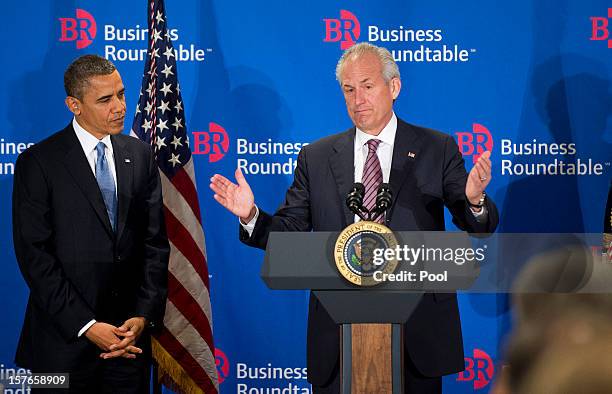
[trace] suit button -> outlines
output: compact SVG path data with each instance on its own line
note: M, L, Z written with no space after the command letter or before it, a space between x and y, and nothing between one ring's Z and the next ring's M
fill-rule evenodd
M118 291L114 290L111 291L111 296L115 298L117 298L119 295Z
M122 255L118 255L116 258L116 262L119 263L120 263L122 259L121 256Z

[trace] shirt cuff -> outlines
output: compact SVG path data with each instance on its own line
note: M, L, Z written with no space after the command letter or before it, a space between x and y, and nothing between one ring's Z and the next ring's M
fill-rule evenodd
M488 215L487 214L487 209L485 205L483 205L481 210L477 212L475 212L470 206L470 210L478 222L482 222L486 220Z
M259 215L259 210L257 206L255 206L256 210L256 212L253 218L246 224L245 225L239 217L239 222L240 224L243 228L248 233L249 237L251 236L254 230L255 225Z
M78 337L81 337L92 325L96 323L96 321L97 320L93 319L85 325L78 333Z

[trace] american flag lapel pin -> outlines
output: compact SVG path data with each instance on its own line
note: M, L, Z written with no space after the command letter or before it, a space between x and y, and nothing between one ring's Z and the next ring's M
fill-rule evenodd
M408 157L413 158L415 158L415 153L411 152L408 152Z
M131 163L131 160L129 158L125 158L124 161L126 163Z

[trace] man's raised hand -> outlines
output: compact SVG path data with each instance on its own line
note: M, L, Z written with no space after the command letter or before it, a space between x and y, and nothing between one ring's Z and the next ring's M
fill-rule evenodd
M253 218L256 212L253 193L239 167L235 172L235 176L237 184L232 182L222 175L216 174L212 177L210 187L214 192L214 199L231 212L240 218L246 224Z

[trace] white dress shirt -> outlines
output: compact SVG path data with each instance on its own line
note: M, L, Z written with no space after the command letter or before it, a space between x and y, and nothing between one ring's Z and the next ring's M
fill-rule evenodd
M369 148L367 142L372 139L381 140L376 151L380 164L383 176L383 183L389 183L393 153L393 149L397 127L397 117L393 112L391 119L377 136L368 134L356 127L354 147L354 182L362 182L362 177L365 163L369 152ZM361 220L358 215L354 215L354 222Z
M84 152L92 172L95 177L95 168L97 160L97 154L96 147L100 141L105 144L105 157L115 185L115 190L117 193L117 181L113 148L109 134L100 140L80 126L74 118L72 124L78 139Z
M383 175L383 183L389 183L395 137L397 129L397 119L394 112L389 122L377 136L372 135L364 132L356 127L356 132L354 146L354 182L361 182L364 166L369 150L367 142L372 139L377 139L381 141L376 151L381 167Z
M98 156L96 148L99 142L103 142L105 145L105 157L115 185L115 191L117 194L117 181L112 143L109 134L100 140L98 139L79 125L74 117L72 124L74 130L83 150L93 174L95 177L95 169ZM78 337L81 337L96 321L94 318L79 330Z

